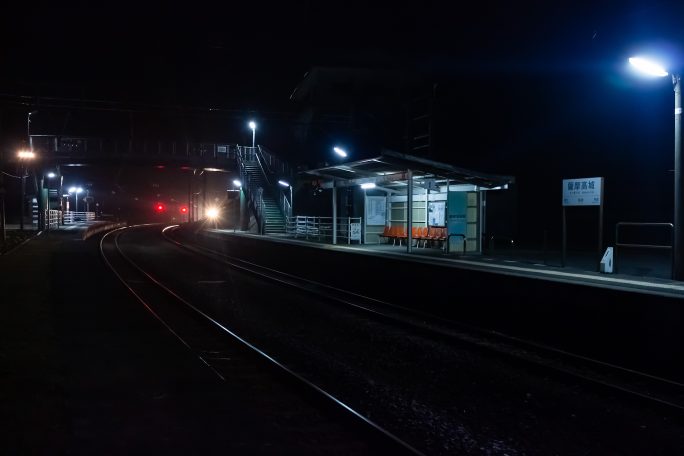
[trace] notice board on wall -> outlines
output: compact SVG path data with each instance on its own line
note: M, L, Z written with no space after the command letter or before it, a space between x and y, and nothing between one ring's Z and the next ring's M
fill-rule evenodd
M446 218L445 219L446 213L446 201L432 201L428 203L428 225L441 227L445 226Z
M386 221L387 199L383 196L368 196L366 200L366 225L385 225Z

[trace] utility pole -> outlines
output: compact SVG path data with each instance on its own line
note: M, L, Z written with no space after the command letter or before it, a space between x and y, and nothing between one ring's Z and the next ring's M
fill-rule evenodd
M1 232L0 236L3 243L6 241L6 233L5 212L5 201L4 194L5 196L4 180L4 176L0 173L0 218Z

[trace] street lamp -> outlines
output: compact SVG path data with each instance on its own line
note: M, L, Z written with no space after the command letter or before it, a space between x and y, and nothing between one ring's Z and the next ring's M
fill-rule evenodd
M249 127L252 131L252 146L254 149L255 145L255 137L256 125L255 121L250 121L248 125L249 125Z
M347 155L346 151L339 147L335 146L336 147L333 147L334 152L339 156L346 159Z
M21 150L17 152L17 156L19 160L22 165L21 170L21 200L20 223L20 230L24 230L25 201L25 181L27 174L27 161L35 159L35 153L30 150Z
M289 199L290 207L290 212L289 216L291 217L292 216L293 202L293 191L292 187L288 182L283 180L278 180L278 184L284 187L289 187L290 193L290 201Z
M675 101L674 118L675 122L674 153L674 161L675 165L674 174L674 223L673 262L673 276L675 280L680 280L684 279L683 263L682 258L682 249L684 246L684 240L682 237L682 224L684 217L682 210L683 189L681 175L682 168L681 157L681 117L682 113L681 94L681 81L680 74L672 72L671 76L675 97ZM647 75L657 77L666 77L669 73L662 66L656 63L640 57L633 57L628 59L632 66L640 72Z
M75 211L73 212L78 212L78 194L82 192L84 190L80 187L70 187L68 191L69 194L74 194L75 200Z
M31 117L32 115L37 113L39 111L32 111L28 113L27 118L27 134L29 143L29 147L30 151L33 151L32 143L32 139L30 131Z
M242 184L240 180L236 179L233 180L233 185L238 188L242 186Z

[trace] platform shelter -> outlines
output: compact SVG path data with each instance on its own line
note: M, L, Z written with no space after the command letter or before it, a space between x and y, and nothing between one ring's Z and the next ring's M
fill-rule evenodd
M390 243L404 246L409 253L416 247L439 247L447 252L460 253L477 253L482 251L482 235L486 228L486 195L488 191L507 189L514 181L514 177L482 173L419 157L383 149L380 156L304 171L302 175L313 179L320 188L332 190L332 244L338 244L340 225L338 218L340 189L362 194L363 209L353 223L343 226L352 233L345 239L355 239L364 244Z

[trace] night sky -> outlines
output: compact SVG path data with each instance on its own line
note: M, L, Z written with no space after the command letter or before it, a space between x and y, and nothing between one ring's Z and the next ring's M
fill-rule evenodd
M561 178L606 176L607 226L618 221L672 221L673 99L670 81L637 78L627 70L626 59L633 54L656 55L667 68L681 68L684 57L684 4L662 2L617 2L583 5L572 2L470 2L301 2L222 2L214 5L187 2L184 7L115 3L100 7L33 2L4 8L0 28L0 93L107 100L165 106L229 108L234 130L244 135L230 142L247 142L240 113L253 111L262 119L261 144L280 144L273 127L270 138L268 124L297 109L288 98L305 73L315 66L390 69L419 75L438 84L436 134L439 140L432 157L460 166L517 176L519 218L559 230ZM6 137L18 134L11 114L5 114L0 133ZM325 160L329 151L313 148L304 152L310 162ZM530 231L523 221L515 236L522 237Z

